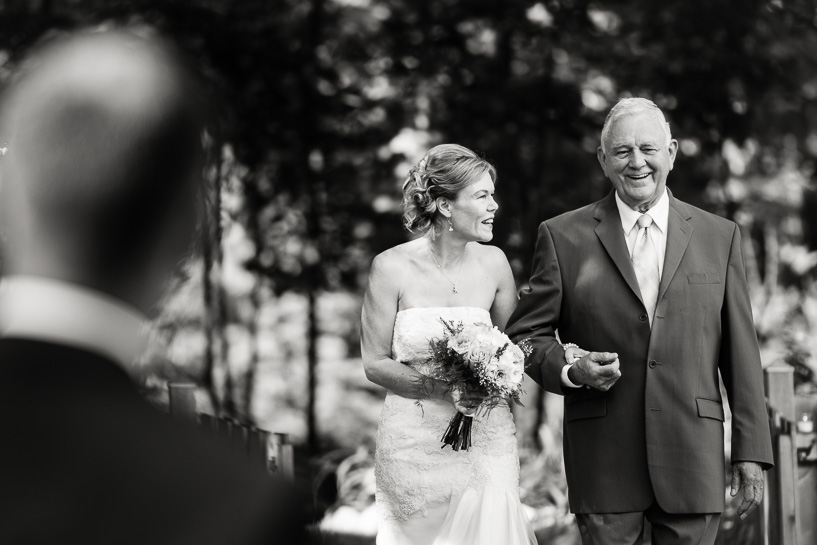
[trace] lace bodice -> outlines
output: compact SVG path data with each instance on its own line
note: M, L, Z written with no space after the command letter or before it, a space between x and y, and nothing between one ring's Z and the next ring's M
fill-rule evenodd
M441 320L469 323L475 323L479 322L491 324L490 314L486 309L475 307L422 307L406 309L398 312L395 322L392 345L393 358L397 361L409 365L420 372L424 372L428 365L434 365L429 361L430 350L429 341L434 338L441 338L444 333L444 326Z
M464 493L465 489L482 490L487 486L499 487L518 499L518 454L512 415L507 405L502 404L491 411L488 416L475 417L472 433L472 448L466 452L455 452L448 447L442 449L441 439L455 410L449 403L432 399L418 401L405 398L390 392L387 396L378 427L376 460L377 496L382 515L386 519L404 519L418 512L424 513L428 505L447 501ZM399 312L395 321L392 347L394 359L422 372L435 363L429 361L429 340L443 336L444 328L440 318L468 323L491 323L489 311L474 307L441 307L437 308L413 308Z

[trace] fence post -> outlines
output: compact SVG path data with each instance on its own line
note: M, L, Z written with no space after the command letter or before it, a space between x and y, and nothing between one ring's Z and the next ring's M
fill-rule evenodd
M289 442L288 435L284 433L273 433L275 461L275 471L283 478L289 480L294 480L294 451L293 447Z
M209 435L213 436L217 436L218 432L218 423L216 417L208 414L203 413L198 416L200 425Z
M231 447L234 451L243 455L253 464L262 464L268 471L276 473L285 480L295 480L294 449L285 433L271 433L267 431L248 427L232 420L206 415L197 415L195 395L196 385L191 383L168 383L170 414L177 419L199 421L200 426L210 434L217 437ZM272 436L272 459L270 459L269 444L270 436Z
M170 413L173 417L188 420L196 420L196 402L195 397L196 385L191 383L168 383L169 397L169 407Z
M797 494L797 453L795 444L793 424L795 420L794 385L794 371L792 367L781 362L770 365L765 371L766 389L771 414L773 418L772 426L774 443L775 468L767 474L766 499L768 506L768 544L773 545L798 545L797 536L798 509Z
M269 433L263 430L254 427L249 433L249 436L247 446L247 455L253 464L259 464L262 468L267 469L268 445Z

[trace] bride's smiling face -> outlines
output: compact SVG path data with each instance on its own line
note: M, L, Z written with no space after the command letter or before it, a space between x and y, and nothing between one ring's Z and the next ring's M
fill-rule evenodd
M499 207L494 198L495 186L490 174L487 170L477 181L465 187L457 194L457 198L449 203L450 219L455 234L470 241L487 242L493 239L493 223L495 215ZM444 229L448 228L446 221Z

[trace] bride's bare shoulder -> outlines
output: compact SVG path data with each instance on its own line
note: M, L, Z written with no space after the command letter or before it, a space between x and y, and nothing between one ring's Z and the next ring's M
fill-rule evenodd
M512 271L508 260L503 250L496 246L475 243L475 253L480 264L480 269L485 272L488 276L500 283L505 282L509 276L512 277Z
M401 244L388 249L377 255L372 262L372 274L381 274L391 276L401 276L407 273L411 268L417 262L420 255L420 251L423 247L421 238Z
M507 264L508 260L503 250L496 246L484 244L473 243L475 253L480 261L485 265L493 268L498 266Z

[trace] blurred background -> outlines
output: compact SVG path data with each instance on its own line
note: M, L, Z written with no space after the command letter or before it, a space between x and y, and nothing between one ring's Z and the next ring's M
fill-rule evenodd
M365 380L360 359L358 314L372 256L407 239L400 222L400 185L410 166L437 142L456 142L478 151L497 166L499 211L493 242L507 253L521 288L527 280L538 222L601 198L611 190L594 157L604 116L619 96L646 96L665 110L681 149L668 184L678 198L736 221L742 227L745 260L764 365L783 361L795 367L799 389L812 389L817 333L817 197L814 174L817 140L817 3L809 0L502 0L0 0L0 84L7 79L28 47L49 36L83 26L134 26L171 37L199 67L215 100L215 118L207 143L210 155L205 194L208 213L195 257L182 264L153 328L151 345L137 368L147 394L162 404L167 380L195 380L200 410L292 435L298 474L311 485L324 528L349 543L373 543L373 440L384 392ZM522 493L543 544L575 544L561 461L561 401L529 384L526 407L516 410L522 461ZM722 543L742 543L730 510L722 525Z

